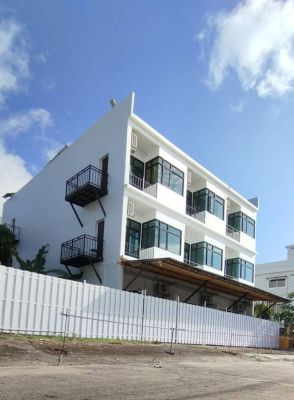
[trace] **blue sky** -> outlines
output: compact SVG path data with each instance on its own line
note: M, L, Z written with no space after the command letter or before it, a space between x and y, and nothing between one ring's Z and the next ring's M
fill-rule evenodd
M45 165L48 160L63 144L72 142L108 110L110 98L122 99L132 91L136 93L135 112L202 164L247 198L260 196L260 210L257 225L257 237L258 263L286 258L284 246L294 242L293 222L294 218L294 187L293 183L294 123L293 111L294 99L294 0L249 0L245 1L213 0L148 0L100 1L38 0L1 1L0 10L0 195L16 190Z

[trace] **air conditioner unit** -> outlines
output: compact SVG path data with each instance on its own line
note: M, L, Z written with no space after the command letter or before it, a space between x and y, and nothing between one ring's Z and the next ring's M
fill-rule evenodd
M191 185L192 181L192 172L193 171L189 170L187 172L187 181L188 185Z
M138 139L137 133L136 135L133 131L131 137L131 146L133 150L136 150L137 149Z
M127 215L130 217L134 217L135 211L135 204L132 202L128 202L127 211Z

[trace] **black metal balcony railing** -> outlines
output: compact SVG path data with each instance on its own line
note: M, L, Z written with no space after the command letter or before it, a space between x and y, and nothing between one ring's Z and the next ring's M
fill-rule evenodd
M125 254L132 257L137 258L139 258L140 254L140 247L138 245L134 245L129 243L125 243Z
M11 232L14 238L15 243L19 242L20 236L20 227L17 226L12 224L4 224L7 229Z
M89 264L99 262L103 260L103 239L102 239L88 235L82 235L66 242L62 243L61 250L60 263L69 266L78 267L82 267Z
M194 208L189 206L186 206L186 214L200 221L201 222L205 223L205 211L198 211Z
M91 165L89 165L81 171L66 181L66 191L65 200L69 202L83 207L88 204L98 199L96 197L101 197L107 193L107 187L108 175L101 170Z

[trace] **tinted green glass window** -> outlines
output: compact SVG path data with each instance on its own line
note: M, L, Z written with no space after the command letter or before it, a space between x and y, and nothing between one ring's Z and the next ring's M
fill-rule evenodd
M231 259L227 260L227 264L226 273L229 276L236 278L240 278L246 280L250 282L253 282L254 278L254 265L251 263L247 261L240 258L233 258L235 259Z
M203 189L201 190L193 193L193 207L199 212L203 211L207 211L213 214L219 218L224 220L224 200L211 191L207 189Z
M141 224L133 220L129 219L127 219L126 236L126 248L125 253L134 257L139 257L140 246L141 232Z
M144 163L136 158L132 156L131 155L130 166L130 172L134 175L142 179L143 179L144 175Z
M197 264L210 266L216 269L221 270L222 268L222 254L223 254L222 250L206 242L198 242L200 243L192 244L191 247L191 260L197 263Z
M245 214L241 212L235 212L237 213L230 214L228 217L228 224L237 230L238 230L245 233L254 238L255 238L255 221L251 218Z
M193 207L193 199L192 201L193 197L192 192L188 191L187 190L186 199L186 206L189 207Z
M181 239L182 233L181 231L162 222L158 220L153 220L143 224L142 233L142 248L158 247L176 254L181 254Z
M160 183L170 188L174 191L183 196L184 178L184 173L160 157L157 157L147 163L146 164L146 181L151 184Z
M186 260L190 260L190 245L189 243L185 243L184 246L184 259Z
M170 233L168 233L168 239L167 246L167 250L171 252L176 254L180 254L181 244L181 237Z

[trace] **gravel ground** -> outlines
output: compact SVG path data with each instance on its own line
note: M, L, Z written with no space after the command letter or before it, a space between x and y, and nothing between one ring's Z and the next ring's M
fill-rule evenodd
M115 399L121 400L128 399L167 399L171 400L200 399L229 400L274 399L293 400L294 382L293 378L294 366L294 353L275 351L254 351L250 349L226 349L197 346L174 346L175 355L166 353L170 346L159 344L108 344L94 342L86 343L79 341L66 343L66 354L60 356L61 342L51 340L29 339L15 339L11 336L0 337L0 400L31 399L74 399L78 400Z

